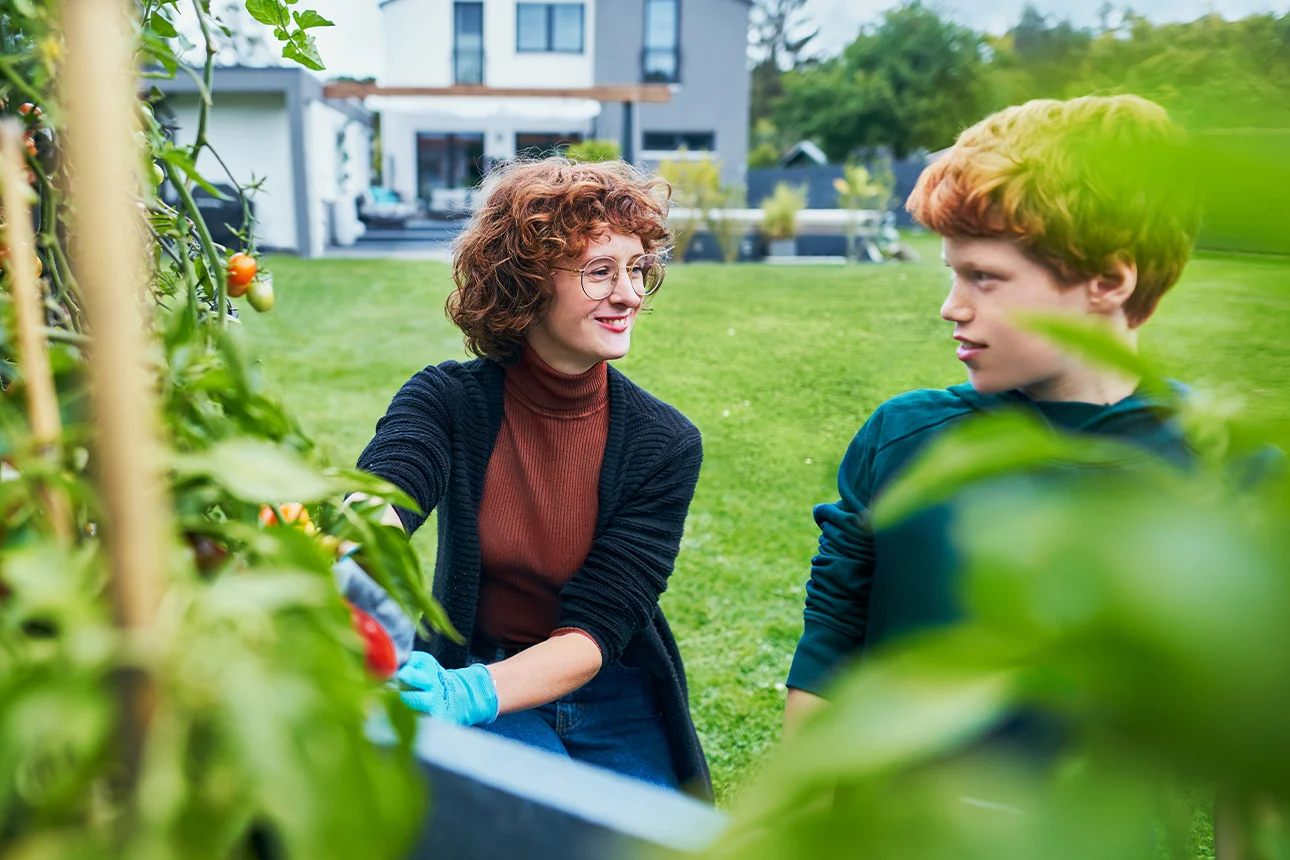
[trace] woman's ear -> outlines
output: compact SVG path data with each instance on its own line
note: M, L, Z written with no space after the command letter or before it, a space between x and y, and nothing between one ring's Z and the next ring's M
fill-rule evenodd
M1090 308L1096 313L1110 316L1123 309L1136 289L1138 277L1136 262L1122 257L1115 257L1109 262L1104 271L1091 280L1088 285Z

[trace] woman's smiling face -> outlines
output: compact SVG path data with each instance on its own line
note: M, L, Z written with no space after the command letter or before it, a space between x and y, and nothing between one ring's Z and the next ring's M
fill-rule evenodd
M554 299L542 318L524 333L528 343L547 364L559 371L572 374L582 373L601 361L621 358L628 353L635 318L643 300L634 290L627 269L633 261L645 252L640 238L610 232L591 240L579 258L564 261L559 269L552 272ZM620 268L611 292L601 300L592 299L583 291L580 273L566 269L580 270L596 258L611 258Z

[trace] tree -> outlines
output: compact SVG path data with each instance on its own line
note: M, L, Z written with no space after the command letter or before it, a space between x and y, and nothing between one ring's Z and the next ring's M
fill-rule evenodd
M910 0L885 14L880 26L864 30L843 53L816 66L787 73L784 80L785 94L774 113L781 128L817 142L832 160L843 161L858 150L886 147L898 158L920 148L939 149L951 143L959 130L980 117L986 105L982 36L969 29L941 18L919 0Z
M751 119L753 123L769 116L774 101L783 94L781 76L785 68L796 68L802 61L803 52L818 33L818 29L810 30L802 11L807 0L755 0L749 32L750 53L756 61L751 74Z

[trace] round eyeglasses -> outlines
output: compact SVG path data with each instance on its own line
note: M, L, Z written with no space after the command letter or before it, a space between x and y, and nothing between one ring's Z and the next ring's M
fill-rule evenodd
M556 270L579 274L582 291L592 300L602 300L613 293L621 270L626 268L633 291L641 297L650 296L658 290L665 278L665 264L659 255L645 254L633 259L623 266L615 259L607 256L594 258L579 269L552 267Z

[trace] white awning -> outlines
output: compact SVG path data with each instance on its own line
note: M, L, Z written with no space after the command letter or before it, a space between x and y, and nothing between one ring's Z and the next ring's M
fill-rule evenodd
M407 96L371 95L363 101L367 109L384 113L435 115L472 119L503 117L525 119L557 119L583 123L599 115L602 104L594 100L571 98L535 98L456 96Z

